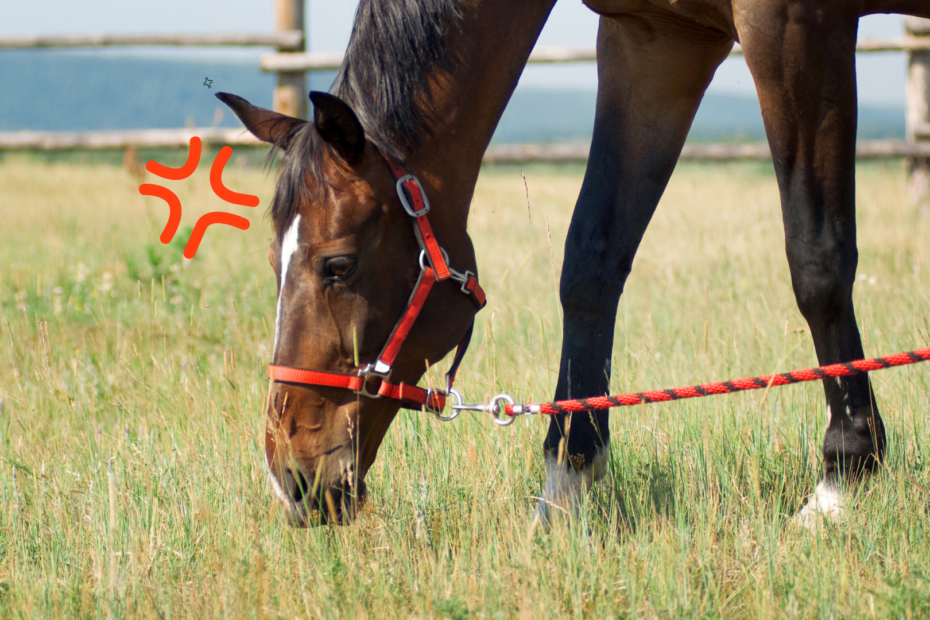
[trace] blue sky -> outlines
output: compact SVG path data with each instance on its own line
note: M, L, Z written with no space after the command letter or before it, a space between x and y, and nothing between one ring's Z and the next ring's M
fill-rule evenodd
M270 32L273 28L272 0L160 0L156 3L133 0L32 0L28 2L6 0L0 25L1 35L166 32ZM864 103L902 105L905 94L906 59L903 53L859 55L858 64L860 100ZM346 47L357 1L353 0L306 0L309 49L316 51L342 50ZM583 47L594 46L598 18L578 0L559 0L538 44ZM566 88L596 88L596 75L593 63L573 65L528 67L520 84L525 87ZM741 59L725 61L711 87L715 92L754 95L755 91L748 71ZM182 56L210 56L256 63L258 55L269 50L253 49L147 49L131 50L135 54ZM865 17L860 23L860 37L896 36L903 33L902 17L893 15ZM127 53L111 49L105 53Z

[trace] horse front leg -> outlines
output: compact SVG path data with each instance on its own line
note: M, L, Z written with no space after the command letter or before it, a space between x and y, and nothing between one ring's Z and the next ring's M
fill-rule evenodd
M619 299L638 247L676 163L697 108L718 64L726 57L733 42L729 35L662 15L601 17L598 39L599 86L593 139L584 180L566 241L560 296L564 314L563 339L556 399L602 395L608 392L615 320ZM605 474L609 442L608 414L605 410L553 416L544 445L547 478L536 514L544 522L556 511L569 510L594 481Z
M809 325L820 365L864 358L852 297L858 260L855 213L855 151L857 116L855 61L854 51L859 20L854 6L841 2L757 2L746 0L736 7L736 21L746 59L756 81L780 190L791 280L799 308ZM854 479L878 466L885 448L885 434L868 375L823 380L828 410L828 424L823 446L824 475L811 498L798 516L798 522L814 525L821 515L838 516L843 510L843 479Z

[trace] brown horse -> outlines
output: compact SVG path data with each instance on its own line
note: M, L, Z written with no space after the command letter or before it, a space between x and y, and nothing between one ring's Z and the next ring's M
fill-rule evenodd
M331 94L311 93L315 115L311 123L260 109L233 95L219 94L253 134L286 153L272 208L276 235L269 252L279 290L265 445L273 486L297 523L340 521L353 515L365 491L364 478L401 404L439 408L443 394L415 391L418 378L467 336L479 303L464 281L478 270L465 223L482 156L555 0L361 0L345 61ZM856 123L855 44L859 16L883 11L930 17L930 1L914 0L588 0L588 6L601 15L598 46L599 86L594 134L585 178L568 234L561 286L565 330L556 398L607 393L616 308L635 253L670 176L707 85L736 40L740 42L757 85L782 198L788 260L797 302L809 324L821 365L863 357L851 298L857 261L854 193ZM873 469L883 456L884 430L867 376L823 381L830 416L824 444L825 475L801 515L833 514L842 509L842 479ZM607 412L554 419L544 445L548 477L539 508L580 496L603 473L609 441ZM435 209L423 216L427 198Z

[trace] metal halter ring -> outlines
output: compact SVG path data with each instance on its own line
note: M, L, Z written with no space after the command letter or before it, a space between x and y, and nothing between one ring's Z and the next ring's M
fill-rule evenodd
M448 422L454 420L460 414L461 410L454 405L451 410L451 414L447 416L443 415L441 410L435 411L431 411L438 420L444 422ZM463 398L460 392L455 389L448 389L446 392L447 397L452 397L456 401L455 405L461 406L463 403Z
M499 426L509 426L514 422L515 416L506 415L504 407L501 403L512 405L516 404L514 398L507 394L503 393L492 397L487 406L487 410L495 424Z
M424 248L419 255L419 263L421 270L425 270L428 264L430 264L428 252ZM444 248L440 247L440 252L448 267L449 259L448 254ZM450 272L452 271L450 268Z

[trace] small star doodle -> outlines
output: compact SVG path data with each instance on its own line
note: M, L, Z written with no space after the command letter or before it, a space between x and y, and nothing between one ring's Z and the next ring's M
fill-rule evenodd
M213 81L208 78L205 78L203 85L205 85L209 88L212 88L211 85Z

